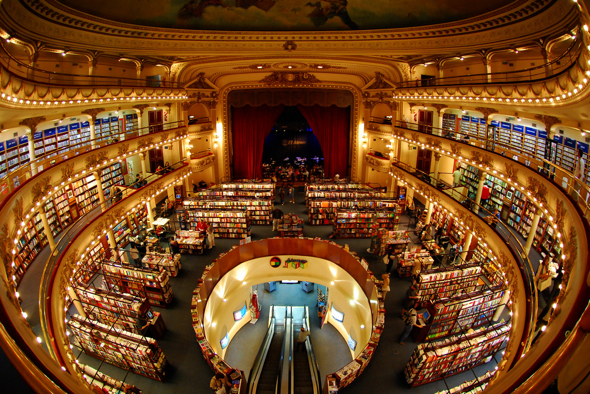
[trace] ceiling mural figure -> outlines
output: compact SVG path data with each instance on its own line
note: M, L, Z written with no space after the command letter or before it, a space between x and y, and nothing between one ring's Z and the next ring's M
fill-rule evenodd
M487 13L498 12L502 7L510 5L515 0L490 0L484 1L452 0L375 0L368 1L358 0L152 0L103 0L96 2L73 0L54 0L79 11L108 20L136 25L166 28L229 31L327 31L364 30L417 27L454 22L483 15Z

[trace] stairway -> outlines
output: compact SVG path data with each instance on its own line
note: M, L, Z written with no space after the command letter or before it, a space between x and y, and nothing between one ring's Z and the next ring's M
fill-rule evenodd
M312 376L311 375L308 357L305 347L302 347L302 351L295 351L293 356L294 370L294 394L313 394ZM293 343L297 343L297 337L300 331L300 326L294 327L294 338Z
M259 378L256 393L259 394L275 394L277 381L279 370L279 366L283 342L285 327L276 325L275 328L275 332L265 359L264 366Z

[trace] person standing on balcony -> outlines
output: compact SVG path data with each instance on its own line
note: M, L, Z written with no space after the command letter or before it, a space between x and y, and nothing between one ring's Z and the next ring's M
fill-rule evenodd
M574 181L574 188L572 197L576 203L579 199L581 190L581 185L584 181L583 177L586 163L583 157L584 152L580 146L577 152L577 158L575 163L574 172L574 177L576 178Z

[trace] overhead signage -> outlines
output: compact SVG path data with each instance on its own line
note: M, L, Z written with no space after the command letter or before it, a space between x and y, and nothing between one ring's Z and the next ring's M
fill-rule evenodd
M504 122L500 122L500 126L505 129L511 130L512 128L512 124L510 123Z
M281 266L284 268L288 268L290 267L295 269L299 269L299 268L303 269L307 268L308 261L303 259L291 258L287 258L283 264L279 257L275 256L270 259L270 264L273 268L277 268Z
M536 136L537 134L537 130L533 128L527 127L525 129L525 134L533 136Z
M525 128L521 125L513 125L513 131L520 132L518 133L523 133L524 129Z

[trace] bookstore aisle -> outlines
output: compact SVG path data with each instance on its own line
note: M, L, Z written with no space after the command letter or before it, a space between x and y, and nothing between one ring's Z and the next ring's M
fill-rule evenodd
M204 251L202 255L182 255L182 268L177 276L169 278L175 295L172 303L166 308L153 307L154 311L161 313L167 328L165 336L157 341L170 364L163 383L118 368L82 353L74 347L74 352L81 363L97 368L114 378L136 386L145 393L211 392L208 385L213 373L203 357L195 337L191 319L190 308L192 293L205 268L221 253L238 243L239 239L216 238L216 248ZM409 339L404 347L397 342L405 326L400 317L403 299L410 282L408 278L399 278L394 273L391 277L391 291L385 300L386 314L386 327L369 367L349 386L343 389L343 393L378 392L402 392L422 394L432 394L476 378L471 370L456 375L447 379L409 389L402 373L417 346ZM320 332L312 327L312 336L321 335L321 340L314 342L323 379L326 373L333 372L350 361L350 354L342 337L331 327L326 327ZM285 213L293 213L305 220L304 236L327 239L333 230L331 225L308 226L303 187L298 187L295 196L296 204L275 205ZM382 258L366 252L371 242L366 238L331 239L341 245L348 244L350 249L366 259L372 272L379 278L386 270ZM279 232L273 232L271 225L252 225L252 240L277 236ZM21 292L38 292L27 274L21 284ZM494 369L496 363L492 361L475 369L476 375L481 376L489 369ZM408 216L401 216L399 230L407 230ZM315 309L315 291L312 301L306 302L313 317ZM239 343L241 332L230 345L228 357L234 357L231 347ZM259 341L246 351L255 354L259 348ZM266 322L262 319L253 328L266 327ZM270 305L265 293L265 297L261 301L266 309ZM42 269L42 265L33 264L31 269ZM329 353L330 358L321 356ZM25 297L29 300L36 297ZM301 289L295 285L294 289Z

